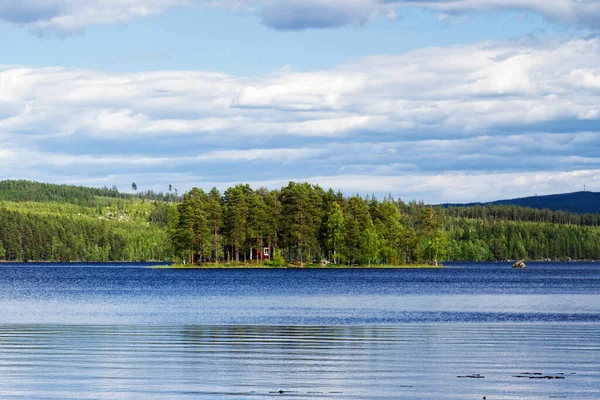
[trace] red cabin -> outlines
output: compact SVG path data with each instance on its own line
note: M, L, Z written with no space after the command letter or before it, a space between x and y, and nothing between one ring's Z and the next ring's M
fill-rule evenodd
M271 260L273 252L273 248L265 247L261 249L257 249L253 248L251 251L251 260L255 260L264 261Z

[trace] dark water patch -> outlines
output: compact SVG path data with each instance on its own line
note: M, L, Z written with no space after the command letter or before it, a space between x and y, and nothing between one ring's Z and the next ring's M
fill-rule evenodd
M508 266L450 267L438 270L367 270L363 269L301 270L171 270L145 268L37 266L3 264L0 268L0 320L6 323L91 324L192 324L339 325L458 322L494 323L519 322L600 322L600 269L588 268L563 269L542 266L518 272Z
M473 374L469 375L457 376L457 378L462 378L479 379L483 379L486 377L479 374Z

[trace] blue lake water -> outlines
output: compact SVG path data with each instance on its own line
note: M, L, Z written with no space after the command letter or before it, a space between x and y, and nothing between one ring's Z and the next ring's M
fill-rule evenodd
M600 399L600 263L532 263L524 270L511 269L509 264L450 264L439 270L352 269L314 270L185 270L151 269L142 264L0 264L0 398L34 399L156 399L190 398L399 399L542 399L547 398Z

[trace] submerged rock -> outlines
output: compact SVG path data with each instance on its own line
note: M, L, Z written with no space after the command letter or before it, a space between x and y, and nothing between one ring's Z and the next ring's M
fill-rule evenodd
M536 372L532 373L528 372L523 372L525 373L521 373L518 375L513 375L513 377L518 378L539 379L565 379L564 375L563 373L559 373L555 375L545 375L541 373Z

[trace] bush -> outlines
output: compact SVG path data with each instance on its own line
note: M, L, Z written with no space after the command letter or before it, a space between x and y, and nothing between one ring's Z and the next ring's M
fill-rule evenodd
M283 267L287 266L287 263L283 257L282 258L281 252L279 249L275 249L273 253L274 253L272 259L268 261L264 261L263 264L267 266L276 267Z

